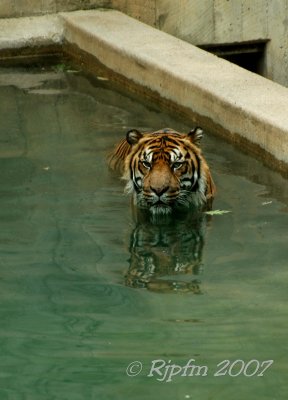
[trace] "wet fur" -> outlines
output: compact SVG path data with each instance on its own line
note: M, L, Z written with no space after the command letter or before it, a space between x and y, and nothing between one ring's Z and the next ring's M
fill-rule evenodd
M163 130L150 133L142 133L136 130L128 131L126 137L116 147L110 157L109 162L110 168L120 172L127 183L125 189L127 193L133 193L134 202L139 208L150 209L151 213L162 214L169 214L173 209L190 208L191 206L199 208L203 207L210 208L215 194L216 189L207 163L199 146L203 132L201 128L196 128L187 134L182 134L167 128Z

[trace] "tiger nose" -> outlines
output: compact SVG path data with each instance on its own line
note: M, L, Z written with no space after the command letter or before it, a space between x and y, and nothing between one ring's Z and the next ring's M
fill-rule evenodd
M161 197L164 193L168 191L169 187L170 186L160 187L154 187L150 186L151 191L158 195L158 197Z

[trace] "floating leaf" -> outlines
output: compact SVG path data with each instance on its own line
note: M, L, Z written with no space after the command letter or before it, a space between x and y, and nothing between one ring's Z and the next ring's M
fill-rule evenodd
M228 210L213 210L211 211L206 211L205 213L209 215L221 215L232 212Z
M66 64L62 63L61 63L59 64L58 64L54 66L54 70L57 72L64 72L67 68Z
M263 207L264 206L267 205L272 204L272 201L265 201L267 202L262 202Z
M80 71L73 69L70 65L63 63L59 63L61 64L58 64L53 67L54 71L59 72L76 73Z

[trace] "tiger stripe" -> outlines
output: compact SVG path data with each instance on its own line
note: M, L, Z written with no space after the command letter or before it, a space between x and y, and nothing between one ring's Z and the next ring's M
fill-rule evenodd
M209 167L203 155L199 145L203 132L201 128L196 128L187 134L183 134L166 128L158 131L141 133L135 129L127 132L126 138L119 143L110 157L109 165L114 170L119 170L127 182L126 191L133 193L135 204L142 208L147 208L153 213L170 213L175 209L192 207L211 207L216 190Z

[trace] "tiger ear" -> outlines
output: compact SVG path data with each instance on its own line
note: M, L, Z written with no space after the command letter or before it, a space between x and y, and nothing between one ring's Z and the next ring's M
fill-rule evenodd
M142 133L135 129L134 129L127 131L126 138L127 142L132 145L137 144L139 140L143 137Z
M188 136L193 143L194 144L198 147L200 146L200 142L203 137L203 129L199 127L197 127L193 129L188 133Z

